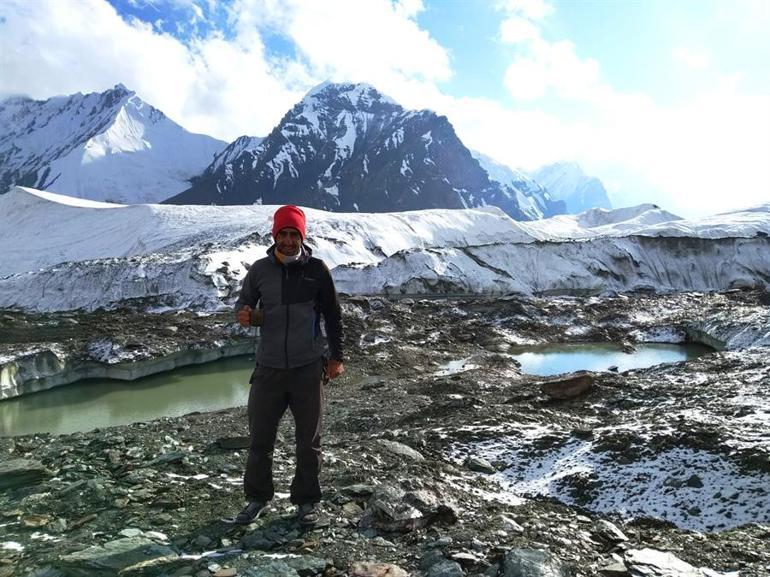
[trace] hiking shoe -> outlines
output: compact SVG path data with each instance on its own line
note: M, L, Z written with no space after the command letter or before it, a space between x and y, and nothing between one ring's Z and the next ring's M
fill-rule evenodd
M268 508L268 502L264 501L251 501L235 516L224 519L225 522L233 524L246 525L256 521Z
M305 503L298 506L297 511L297 519L300 525L306 526L310 526L314 525L318 522L319 518L315 503Z

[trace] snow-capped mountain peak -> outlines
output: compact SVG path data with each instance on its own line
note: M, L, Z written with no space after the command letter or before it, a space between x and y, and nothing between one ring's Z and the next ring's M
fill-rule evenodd
M392 105L401 108L394 100L384 95L371 85L366 83L334 83L326 81L309 90L300 103L308 106L323 105L329 101L346 99L355 109L364 110L371 107L373 103L378 102Z
M11 165L24 165L28 171L30 161L36 158L58 158L70 152L76 147L84 144L110 126L126 101L135 94L120 84L112 89L99 94L95 93L53 97L45 101L37 101L24 97L11 98L0 103L0 149L5 152L1 164L5 173ZM44 180L38 184L47 184Z
M552 201L550 194L537 182L522 172L498 162L491 158L477 151L471 151L474 157L489 176L490 180L500 183L506 199L517 204L520 211L527 215L531 219L539 219L566 212L564 203Z
M256 137L244 135L239 137L231 143L223 150L215 156L214 160L211 165L207 168L207 172L215 171L221 167L231 163L244 153L249 153L256 155L260 149L260 145L264 139L261 137Z
M144 102L132 93L119 108L111 125L105 130L89 139L85 144L84 163L92 162L108 154L117 154L123 152L134 152L148 149L152 146L144 137L149 124L155 124L165 118L161 112L153 108L145 106Z
M158 202L189 186L189 179L201 172L225 143L207 136L191 134L169 119L159 110L146 103L134 92L119 84L106 92L54 97L45 101L37 101L27 98L11 98L0 103L0 193L7 191L14 184L27 185L77 197L130 203L141 202Z
M169 201L176 204L274 204L291 203L333 211L376 212L433 208L463 208L496 205L515 218L526 220L543 217L549 202L546 198L534 199L539 193L535 185L520 194L491 179L459 139L448 119L429 110L407 110L368 84L338 84L326 82L310 90L285 116L259 146L257 153L247 153L208 169L206 174L188 190Z
M576 214L591 208L598 208L611 209L612 206L604 186L599 179L587 175L575 161L564 161L544 166L531 173L532 177L549 192L554 200L564 201L568 213Z

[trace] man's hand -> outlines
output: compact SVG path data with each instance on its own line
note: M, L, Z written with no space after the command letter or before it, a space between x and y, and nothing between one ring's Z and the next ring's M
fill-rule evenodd
M240 325L244 327L248 327L251 326L251 322L252 310L250 306L246 305L240 309L237 314L237 319Z
M328 375L328 379L334 379L342 374L345 370L344 363L335 359L329 359L327 367Z

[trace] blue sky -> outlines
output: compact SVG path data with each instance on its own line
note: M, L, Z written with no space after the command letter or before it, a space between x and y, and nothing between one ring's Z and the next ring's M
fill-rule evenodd
M368 82L409 108L429 108L448 116L464 143L507 164L525 169L560 160L573 160L604 181L616 206L652 201L682 216L697 216L770 201L770 2L763 0L323 0L4 0L0 5L0 95L24 93L36 98L106 89L120 81L188 129L230 141L242 134L265 135L305 92L323 80Z

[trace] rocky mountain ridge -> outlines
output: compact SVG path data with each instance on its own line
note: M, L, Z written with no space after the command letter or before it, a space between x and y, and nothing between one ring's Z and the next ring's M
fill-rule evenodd
M409 112L367 84L323 84L310 91L304 99L291 109L267 138L243 136L228 144L205 136L188 133L121 84L102 93L76 94L40 102L25 98L10 98L0 103L0 194L14 185L28 186L81 198L122 203L163 202L205 204L295 203L328 210L374 212L428 208L453 208L495 205L519 220L537 219L565 212L568 206L529 177L476 152L467 151L446 118L427 110ZM572 194L565 179L558 180L559 195ZM583 184L574 182L583 203L587 202Z
M557 200L542 186L530 177L518 170L508 167L477 151L472 151L473 156L487 173L490 179L501 184L507 199L515 195L519 210L529 216L531 220L535 220L565 213L567 212L567 208L563 201Z
M447 118L428 110L408 111L367 84L338 84L326 83L313 89L287 113L276 128L254 149L246 150L228 162L209 169L191 188L167 201L176 204L273 204L290 203L327 210L349 212L379 212L439 208L468 208L489 204L497 206L514 218L524 220L549 216L559 209L542 189L522 178L504 183L492 179L458 138Z
M565 206L565 212L572 214L577 214L592 208L612 209L612 204L603 183L597 178L586 175L579 165L574 162L560 162L543 166L531 173L531 177L547 190L553 199L563 202Z
M121 84L101 93L77 94L40 101L19 97L0 101L0 193L7 192L12 185L24 185L81 198L130 203L158 202L189 186L189 180L200 173L224 147L225 143L205 135L191 134Z

